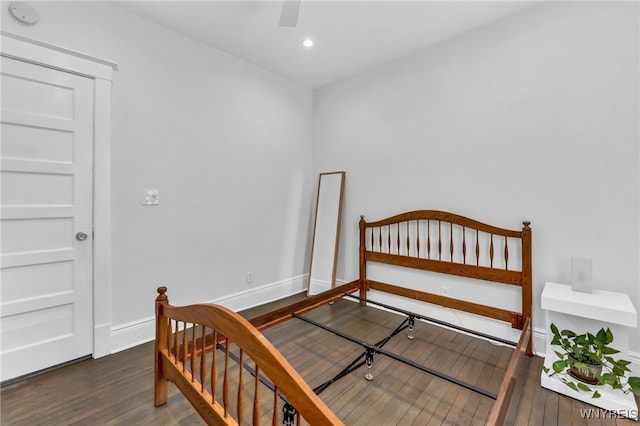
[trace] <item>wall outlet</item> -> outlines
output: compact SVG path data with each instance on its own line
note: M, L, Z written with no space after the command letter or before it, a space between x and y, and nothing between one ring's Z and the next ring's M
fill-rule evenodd
M252 271L248 271L246 275L246 280L247 284L252 283L253 281L253 275Z
M449 296L449 288L445 286L441 286L440 291L442 296Z

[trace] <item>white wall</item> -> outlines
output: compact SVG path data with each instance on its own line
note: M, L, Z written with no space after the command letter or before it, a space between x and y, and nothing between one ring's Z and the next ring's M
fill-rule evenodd
M638 4L630 3L567 2L543 4L392 63L314 92L310 91L231 56L202 45L104 2L30 2L42 16L39 24L26 28L2 13L2 29L118 62L113 89L112 193L113 237L113 328L119 336L116 348L132 343L126 332L142 325L139 336L147 335L156 286L166 284L177 304L225 298L233 302L252 289L262 297L263 284L299 283L308 266L309 221L319 171L347 170L338 278L349 281L357 276L357 218L362 213L372 220L410 209L432 208L453 211L504 227L518 228L522 219L532 220L534 252L534 326L540 331L544 326L539 297L545 281L569 281L571 255L591 256L597 286L628 293L639 310L639 241ZM141 207L141 188L159 188L161 206ZM253 271L254 283L244 283L248 270ZM639 351L638 338L632 338L631 349Z
M157 285L168 285L171 301L177 304L216 300L254 290L263 300L268 285L302 289L308 264L310 217L316 179L311 177L311 91L237 58L177 34L106 2L29 2L40 13L40 22L34 26L22 26L2 12L2 29L119 63L113 86L112 173L112 305L113 350L152 336L151 318ZM141 206L142 188L160 189L160 206ZM246 284L247 271L253 271L253 283Z
M639 18L637 2L556 2L542 4L386 65L315 91L313 115L313 171L346 170L345 205L338 277L348 281L357 277L357 219L363 213L371 221L412 209L436 209L454 212L506 228L520 229L522 220L531 220L533 232L534 328L544 334L545 321L539 298L546 281L569 282L571 256L592 257L595 286L629 294L636 308L640 310L639 241ZM640 351L640 344L637 335L631 339L631 350Z

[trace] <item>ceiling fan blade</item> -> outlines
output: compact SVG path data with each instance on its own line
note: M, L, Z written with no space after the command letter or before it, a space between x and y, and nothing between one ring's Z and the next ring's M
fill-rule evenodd
M284 0L283 3L279 24L280 26L287 27L296 27L297 23L300 4L300 0Z

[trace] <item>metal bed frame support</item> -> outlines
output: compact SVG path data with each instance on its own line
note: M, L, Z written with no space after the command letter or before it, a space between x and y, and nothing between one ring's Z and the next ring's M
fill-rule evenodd
M332 378L313 389L316 394L319 394L329 387L330 385L347 375L365 365L370 369L373 361L373 353L370 353L366 351L357 357L349 364ZM382 347L393 337L408 327L407 324L407 320L405 320L389 335L374 344L377 347ZM369 372L365 377L369 380L373 379ZM361 358L365 358L364 362Z
M410 324L409 330L412 330L411 323L418 319L426 321L430 323L450 328L477 336L494 342L498 342L515 348L517 343L504 339L496 337L480 332L463 327L450 323L429 317L379 302L372 300L345 293L344 296L358 300L367 303L374 304L405 315L409 318ZM412 339L412 336L407 338Z
M368 343L364 341L348 335L340 331L327 326L323 324L293 313L293 317L301 320L330 332L346 340L350 341L363 347L367 358L367 364L369 367L369 361L373 363L373 354L381 354L413 367L417 369L435 376L495 400L497 395L480 388L476 386L462 381L422 365L402 356L386 350L382 348Z
M384 355L425 372L495 400L497 395L471 384L462 381L417 363L409 359L383 349L384 345L392 338L404 330L409 329L407 339L414 340L415 319L423 320L441 326L454 329L492 341L498 342L510 346L516 346L513 342L443 321L428 317L406 310L383 303L361 297L348 293L342 295L369 304L373 304L398 313L406 315L404 321L399 325L387 336L375 343L371 344L323 324L302 316L295 312L291 316L323 329L363 347L365 351L330 379L315 387L313 391L318 395L334 383L363 366L367 366L367 372L364 377L370 381L374 378L371 373L375 354ZM283 408L283 424L292 425L296 414L296 410L283 395L278 392L279 396L285 404ZM268 388L273 391L276 387L267 379L260 375L259 381ZM255 369L243 362L244 369L255 377ZM239 363L239 358L230 353L230 357ZM224 346L218 342L217 348L223 350Z

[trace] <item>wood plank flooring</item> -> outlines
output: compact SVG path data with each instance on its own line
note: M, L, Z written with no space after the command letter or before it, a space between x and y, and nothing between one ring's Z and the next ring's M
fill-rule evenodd
M0 388L0 425L200 425L204 423L185 399L170 384L168 404L158 408L153 406L153 342L95 360L89 359ZM493 400L383 356L375 355L372 370L374 381L364 380L365 366L333 384L319 395L347 425L482 425L491 408ZM406 339L406 331L394 337L384 346L387 350L496 394L512 350L474 338L423 323L416 323L415 340ZM363 348L296 318L264 331L265 336L276 346L312 387L322 384L363 352ZM526 374L512 401L507 424L522 425L638 425L632 421L608 416L596 409L599 418L584 419L580 412L594 407L539 387L542 358L534 357L525 359ZM309 318L371 343L378 341L395 329L403 320L397 315L345 301L338 301L305 314ZM244 317L250 318L302 297L294 297L243 312Z

